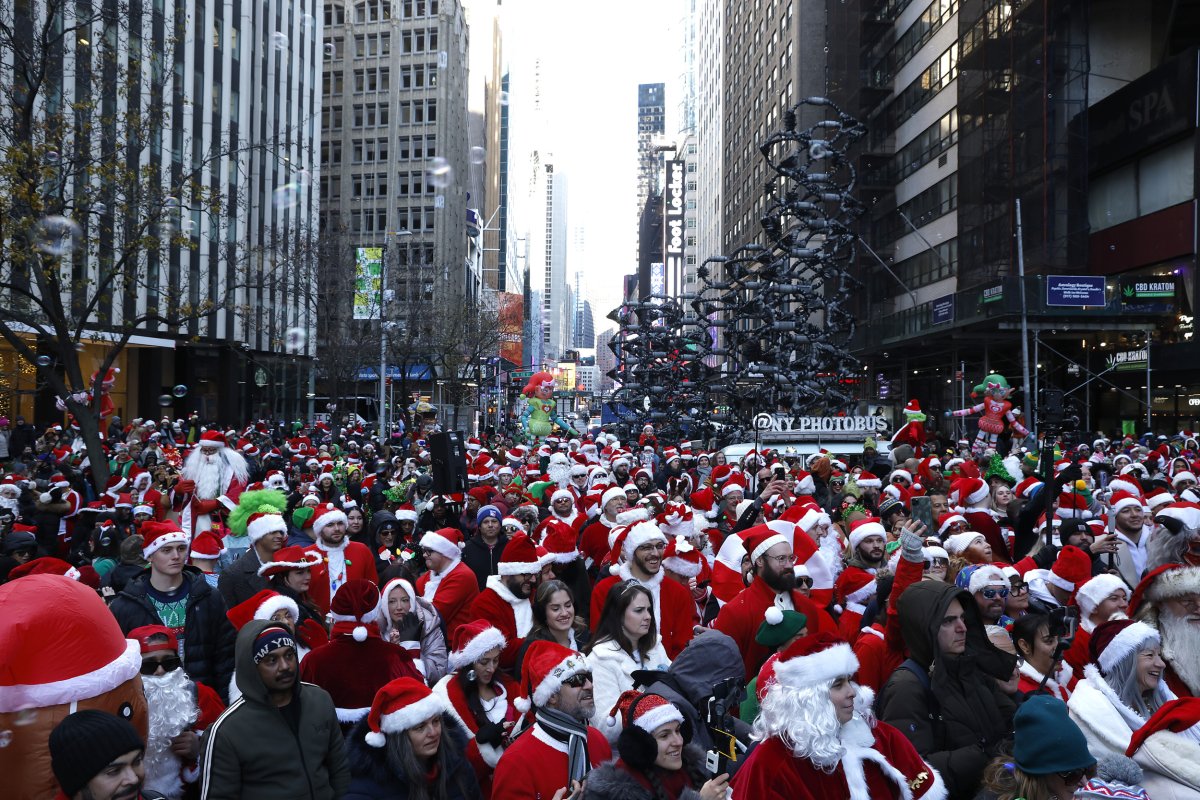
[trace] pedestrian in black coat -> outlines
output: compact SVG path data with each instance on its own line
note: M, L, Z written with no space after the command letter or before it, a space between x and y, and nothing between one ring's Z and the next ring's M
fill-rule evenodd
M408 731L387 734L387 741L383 747L374 747L366 744L364 738L369 731L367 719L360 720L347 737L347 755L352 775L350 787L341 800L407 800L418 797L434 800L475 800L481 796L475 773L466 755L468 743L466 732L450 713L443 713L441 742L436 756L437 768L435 776L431 778L428 771L417 759L408 740Z

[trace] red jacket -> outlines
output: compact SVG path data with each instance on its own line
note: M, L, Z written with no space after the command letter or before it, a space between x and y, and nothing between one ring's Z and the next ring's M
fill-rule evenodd
M610 549L608 542L608 537L612 527L603 522L603 515L595 521L583 527L579 542L579 549L589 568L600 564L608 553Z
M658 631L668 656L673 660L693 638L695 603L688 588L670 579L660 570L657 580L645 584L654 597L654 610L658 624ZM595 631L601 616L610 588L620 581L630 579L627 566L623 566L621 575L608 577L598 582L592 590L590 623L591 631Z
M345 574L340 585L351 579L365 579L377 584L378 578L374 557L367 545L347 539L343 540L346 546L343 551L345 563ZM324 615L329 613L331 596L328 564L329 554L316 543L304 548L305 553L315 553L323 560L311 569L311 583L308 594Z
M444 621L447 641L451 641L455 630L461 625L474 619L470 614L472 602L479 593L477 578L471 569L460 561L450 569L437 586L433 596L424 598L433 603ZM429 584L431 573L425 572L417 579L416 591L424 597L426 588Z
M857 683L874 689L878 694L894 671L903 663L904 654L888 648L885 639L885 630L883 625L876 623L870 627L862 629L852 649L859 661L859 669L857 675Z
M757 675L760 668L772 651L756 642L755 635L763 623L766 610L775 604L776 592L757 576L749 586L723 607L713 624L714 628L732 637L742 653L747 681ZM791 597L794 608L808 618L807 628L810 635L821 631L833 634L837 633L837 626L828 613L798 591L792 591Z
M343 725L355 722L367 715L377 691L392 680L402 677L409 677L424 683L424 677L417 669L407 651L394 644L382 640L375 625L366 623L367 638L360 642L353 639L353 629L359 626L351 622L335 623L334 634L329 643L310 652L300 663L300 679L317 685L329 693L334 703L338 719Z
M504 635L507 643L500 656L500 667L504 672L514 673L516 655L524 641L524 635L528 635L528 628L520 632L514 607L495 587L500 576L490 576L488 586L473 599L467 616L469 621L481 619L487 621ZM530 608L521 610L528 615L526 625L532 625L532 608L528 599L522 603Z
M557 791L567 785L568 757L565 744L552 739L536 725L524 732L506 749L495 770L491 800L551 800ZM589 725L587 731L588 760L593 768L613 758L611 748L604 735Z

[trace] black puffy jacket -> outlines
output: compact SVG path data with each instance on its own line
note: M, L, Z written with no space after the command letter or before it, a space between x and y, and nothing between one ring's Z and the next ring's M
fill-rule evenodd
M903 666L894 672L881 691L876 703L877 717L897 728L911 742L924 759L940 773L953 800L968 800L976 795L986 764L999 752L1010 747L1015 704L999 687L994 677L1011 677L1017 658L996 648L987 638L985 628L971 594L952 585L924 580L908 587L900 597L897 606L903 636L918 671ZM950 605L956 598L962 604L967 631L965 653L951 657L942 653L938 645L938 631Z
M365 744L364 737L368 730L365 720L361 720L346 738L347 757L352 775L349 787L341 800L408 800L412 785L417 782L428 782L426 776L407 776L393 770L387 757L387 748L376 748ZM446 753L445 797L449 800L474 800L481 795L475 773L465 753L468 743L465 731L449 714L443 714L443 746L452 748ZM426 791L432 796L436 796L433 786L427 786Z
M190 678L203 683L218 692L224 702L228 702L227 694L234 667L236 631L226 616L226 607L219 593L208 584L202 572L191 566L185 568L184 578L191 581L188 596L183 642L183 666ZM150 571L146 569L127 584L113 600L109 607L124 633L145 625L161 625L162 621L147 593Z

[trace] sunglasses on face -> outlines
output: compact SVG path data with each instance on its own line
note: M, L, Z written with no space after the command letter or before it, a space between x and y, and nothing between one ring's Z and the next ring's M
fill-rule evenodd
M1059 773L1057 774L1067 786L1073 786L1079 783L1088 773L1088 769L1078 769Z
M980 593L985 598L989 600L999 598L1007 598L1009 594L1009 589L1005 588L989 588L981 589Z
M810 589L813 585L813 579L810 577L797 577L796 580L796 584L798 587Z
M592 682L592 672L580 672L564 680L562 685L574 688L581 688L588 683Z
M160 667L168 673L180 668L181 664L181 659L177 656L171 656L162 660L153 660L143 661L140 671L142 675L150 676L155 675Z

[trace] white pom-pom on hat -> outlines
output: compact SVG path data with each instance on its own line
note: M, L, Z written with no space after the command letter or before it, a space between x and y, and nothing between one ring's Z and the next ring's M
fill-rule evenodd
M532 707L529 699L523 696L519 696L513 700L513 704L516 709L523 714L528 712Z
M381 748L385 746L386 742L386 737L383 733L371 731L364 736L365 743L376 748Z
M354 628L352 633L353 639L357 642L364 642L368 637L368 632L365 626L359 625Z
M771 625L779 625L783 620L783 615L782 610L775 606L769 606L765 612L765 621Z

